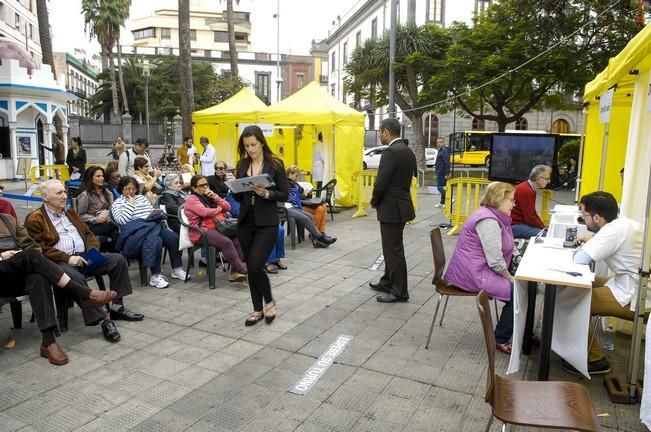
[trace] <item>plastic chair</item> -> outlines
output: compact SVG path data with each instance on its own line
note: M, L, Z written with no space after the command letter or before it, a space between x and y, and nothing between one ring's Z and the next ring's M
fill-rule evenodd
M486 345L488 361L485 401L492 407L492 413L485 430L489 431L494 418L498 418L503 424L502 431L508 424L542 428L565 429L584 431L601 431L599 422L595 415L590 395L586 387L578 383L558 381L527 381L511 380L495 374L495 339L488 295L482 290L477 296L477 307L480 317Z
M469 292L449 284L442 278L446 263L445 252L443 246L440 228L436 228L430 231L430 238L435 270L432 283L435 287L435 290L438 294L438 299L435 311L430 328L425 348L428 350L434 326L439 310L441 300L445 295L446 297L441 316L439 326L442 326L443 319L447 308L449 297L469 297L476 296L477 292ZM497 302L495 300L495 311L496 317L499 317L497 306Z
M330 216L332 221L334 220L334 213L333 209L334 207L333 202L334 190L337 183L337 179L332 179L320 188L314 190L314 196L321 197L322 192L325 191L326 195L323 202L327 205Z
M184 205L179 207L178 214L178 218L182 226L187 228L189 230L194 230L199 232L201 236L199 243L191 247L187 248L188 257L193 256L195 251L203 248L206 252L206 260L209 289L215 289L216 287L215 281L216 275L216 258L219 254L220 262L225 272L226 270L221 252L218 253L216 247L209 244L204 234L206 231L198 226L190 224L184 212ZM191 259L188 259L186 270L186 278L184 282L187 282L187 275L189 275L190 263Z
M293 217L289 217L288 211L284 204L285 203L277 202L277 206L280 224L287 223L287 233L290 237L292 251L296 248L297 238L297 225L296 221Z
M18 296L0 297L0 308L5 304L9 304L11 312L12 317L13 329L22 329L22 302L28 300L28 295L22 295Z

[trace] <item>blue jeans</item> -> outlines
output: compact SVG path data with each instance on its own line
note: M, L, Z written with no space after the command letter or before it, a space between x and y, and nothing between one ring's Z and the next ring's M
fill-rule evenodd
M510 342L513 334L513 328L514 316L512 298L513 300L513 284L511 284L511 300L507 301L503 307L500 317L495 329L495 339L497 344L501 344Z
M280 259L285 257L285 240L284 238L285 234L285 230L283 225L278 225L278 235L276 243L269 256L266 263L274 263Z
M437 175L437 188L440 194L440 204L445 204L446 190L446 184L447 180L444 175L442 177L441 175Z
M540 228L534 227L524 224L517 224L512 226L512 230L514 238L521 238L528 239L537 235L541 230Z

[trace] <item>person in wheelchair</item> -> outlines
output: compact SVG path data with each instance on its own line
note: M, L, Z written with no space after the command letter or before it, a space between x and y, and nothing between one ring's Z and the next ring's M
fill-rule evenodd
M230 204L210 189L206 177L202 175L194 175L191 180L191 193L185 204L184 211L189 223L206 231L203 235L207 238L208 243L220 250L231 266L231 273L229 277L229 282L241 282L246 281L247 267L243 260L243 253L237 237L230 237L218 230L219 223L227 219L230 208ZM200 243L201 235L197 230L189 229L189 237L193 244Z

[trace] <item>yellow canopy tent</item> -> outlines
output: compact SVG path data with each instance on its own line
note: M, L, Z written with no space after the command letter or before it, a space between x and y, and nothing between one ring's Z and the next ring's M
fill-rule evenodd
M313 145L320 131L323 136L326 157L324 171L324 183L333 178L337 179L336 199L338 204L349 207L354 204L350 198L352 173L361 171L364 135L364 115L330 96L316 82L312 82L284 100L266 108L259 113L259 122L276 124L274 135L269 141L275 152L284 159L285 165L297 165L302 171L312 172L312 163Z
M254 93L250 88L244 87L237 94L217 105L193 113L192 117L194 124L194 141L198 146L199 137L206 136L215 148L217 153L216 160L224 160L232 168L237 161L238 123L255 123L258 118L258 112L267 107Z

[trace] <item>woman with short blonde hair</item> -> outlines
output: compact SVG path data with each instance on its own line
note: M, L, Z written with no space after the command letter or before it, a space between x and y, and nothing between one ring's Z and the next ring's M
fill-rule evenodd
M514 193L514 186L510 184L502 182L491 182L486 188L480 202L480 205L495 208L499 207L500 203L502 203L505 197L510 193Z

